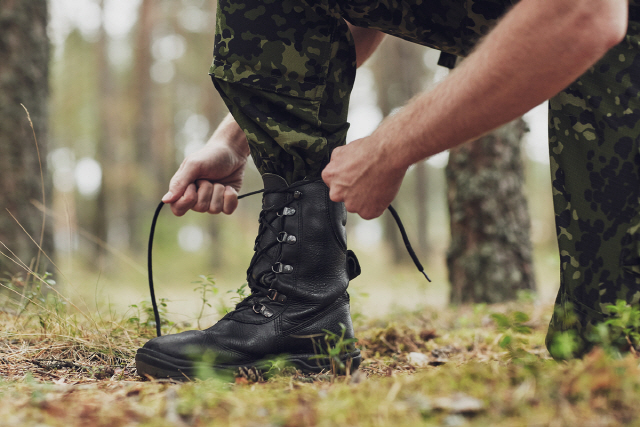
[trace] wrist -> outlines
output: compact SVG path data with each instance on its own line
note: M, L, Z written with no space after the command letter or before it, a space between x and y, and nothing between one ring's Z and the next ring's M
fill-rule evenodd
M405 173L408 168L414 163L410 158L407 142L400 132L396 131L392 123L383 123L379 128L374 131L370 137L372 144L375 144L375 150L378 154L379 163L390 172Z
M246 157L250 156L250 151L247 139L244 132L230 114L228 114L218 127L209 140L207 144L218 146L225 146L237 153L239 156Z

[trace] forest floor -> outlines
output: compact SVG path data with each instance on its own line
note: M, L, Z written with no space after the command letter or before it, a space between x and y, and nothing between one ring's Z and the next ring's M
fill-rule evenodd
M551 359L543 343L552 307L526 297L510 304L461 306L443 310L427 309L378 318L356 315L356 330L363 356L362 368L350 375L317 374L308 376L276 364L269 374L240 373L230 380L210 375L208 379L182 383L144 380L137 376L134 361L136 349L155 334L153 328L138 317L118 317L114 312L87 314L51 298L37 300L22 310L0 308L0 426L185 426L189 425L254 426L609 426L640 424L640 370L636 356L615 357L605 350L595 349L583 359L557 363ZM171 332L187 328L174 325Z

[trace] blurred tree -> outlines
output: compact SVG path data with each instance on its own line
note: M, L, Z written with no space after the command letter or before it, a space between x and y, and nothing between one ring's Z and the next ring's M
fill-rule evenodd
M384 117L392 113L394 109L399 108L406 104L409 99L424 89L425 83L433 78L432 74L425 66L423 59L424 53L426 48L395 37L387 37L376 53L372 61L372 68L376 82L378 105ZM423 254L427 252L427 211L426 207L427 199L426 167L424 162L418 162L413 169L416 189L412 199L416 208L417 226L416 230L418 247ZM383 215L385 240L391 244L394 262L402 262L408 260L404 246L392 216Z
M98 126L96 154L96 159L100 164L103 171L112 171L115 165L114 152L114 127L116 123L113 107L115 103L114 84L107 49L108 38L103 20L100 26L96 48L97 62L97 83L100 102L98 108ZM108 238L109 212L111 207L109 202L112 191L112 184L113 174L103 174L102 184L97 196L95 213L92 217L91 231L101 242L106 242ZM104 251L104 247L96 243L94 247L94 254L93 259L102 267ZM101 0L100 5L104 17L104 0Z
M530 238L530 222L526 199L523 194L524 176L520 145L521 140L526 130L526 123L520 118L477 140L450 150L449 162L446 170L451 228L451 243L447 257L451 290L450 300L454 303L473 302L483 302L492 303L515 299L519 290L535 290L532 262L532 248Z
M50 194L51 182L46 167L49 41L47 34L47 0L27 1L1 1L0 6L0 180L2 187L0 194L0 241L13 251L20 260L42 271L46 267L36 265L42 258L38 249L25 232L32 236L35 241L42 241L42 248L51 258L53 254L52 235L43 223L42 214L32 205L31 200L43 201L44 194ZM22 269L3 257L0 260L0 272L14 273ZM40 155L39 159L29 121L21 103L29 110L39 145ZM12 219L8 211L20 222L25 231ZM41 182L41 171L44 177L44 189ZM2 253L7 253L7 248L1 247Z

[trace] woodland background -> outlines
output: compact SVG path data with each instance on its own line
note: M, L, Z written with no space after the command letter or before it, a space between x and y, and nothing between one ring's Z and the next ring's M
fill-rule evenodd
M21 13L13 0L0 2L0 52L17 51L0 66L0 80L5 82L0 97L0 180L5 191L0 197L0 239L5 245L0 270L6 280L17 282L26 274L15 260L55 275L57 286L67 293L96 305L124 309L147 298L145 257L151 216L171 177L186 154L202 146L227 112L207 74L212 57L215 0L56 0L31 2ZM480 152L470 144L453 154L443 153L412 167L394 204L401 215L414 246L434 283L429 283L415 270L389 214L369 222L351 214L348 223L349 246L358 254L364 272L349 288L362 312L385 313L424 306L442 307L453 301L493 302L515 298L517 289L535 290L542 301L552 300L558 287L558 265L547 153L546 104L525 115L525 122L517 122L480 142ZM167 212L161 214L154 250L158 296L167 299L169 315L177 321L193 318L201 303L192 290L201 275L213 277L222 296L243 284L256 232L260 196L242 200L237 212L230 217L191 213L178 219ZM385 116L392 114L412 96L445 78L448 70L436 65L440 52L388 37L372 59L359 69L351 101L349 141L369 134ZM524 247L528 258L513 275L514 254L491 258L470 255L464 218L476 218L476 227L506 230L499 238ZM20 228L20 224L39 242L43 209L46 214L43 248L58 267L52 265ZM261 188L260 176L251 163L242 193ZM30 111L41 156L39 161L26 112L20 102ZM27 27L29 40L11 34ZM44 207L40 174L40 161L45 184ZM513 139L508 156L501 144ZM491 243L484 252L501 253ZM507 186L510 192L500 195L496 189ZM492 156L505 162L481 162ZM534 251L525 247L530 234ZM455 218L453 240L449 218ZM211 322L217 316L215 308L210 309ZM486 147L499 147L486 155Z

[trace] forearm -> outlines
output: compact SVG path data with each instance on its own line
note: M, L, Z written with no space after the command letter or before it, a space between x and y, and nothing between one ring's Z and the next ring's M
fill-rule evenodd
M221 144L226 144L233 148L237 153L247 157L250 153L248 142L245 134L230 113L229 113L219 125L212 135L207 143L212 145Z
M440 84L431 91L418 96L397 114L388 119L373 133L372 138L382 146L382 158L393 158L397 168L404 168L424 158L477 137L517 117L562 90L582 74L623 37L626 26L627 2L619 0L548 0L523 0L514 7L471 55ZM592 13L594 8L605 3L605 12Z
M357 67L360 67L373 53L382 41L385 35L385 34L377 30L359 27L354 26L347 22L350 31L353 37L356 51L356 57Z

